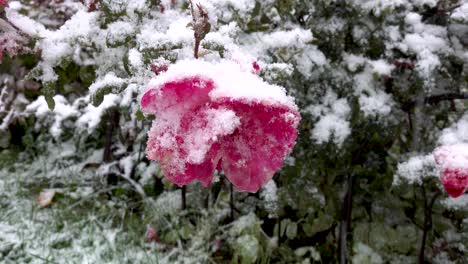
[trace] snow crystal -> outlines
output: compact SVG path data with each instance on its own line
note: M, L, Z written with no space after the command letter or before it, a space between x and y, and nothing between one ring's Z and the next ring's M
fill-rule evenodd
M265 209L267 210L269 219L270 218L276 218L278 214L278 201L277 188L276 184L272 178L271 180L266 183L262 188L260 195L264 202Z
M311 31L309 30L298 28L288 31L277 31L272 33L264 34L261 39L263 44L268 46L270 48L277 48L288 47L292 44L305 43L309 42L313 39Z
M353 5L358 6L365 10L369 11L373 11L378 15L380 15L383 11L387 10L391 10L401 6L403 6L407 5L407 1L405 0L353 0L351 1Z
M312 45L308 45L308 46L304 48L302 53L300 53L295 56L296 64L297 69L305 76L310 79L312 71L314 68L314 66L323 66L327 64L328 62L324 54L316 47Z
M366 60L363 56L352 54L344 54L343 59L344 62L348 69L349 70L353 72L355 72L358 68L359 67L365 65Z
M380 75L385 75L389 76L395 67L393 64L390 64L386 61L382 59L374 61L369 61L372 67L372 70Z
M154 204L154 209L156 212L156 216L162 217L166 215L170 215L177 211L181 208L181 193L180 189L175 191L165 191L158 196Z
M29 112L34 113L37 118L43 118L49 114L53 115L54 121L53 125L50 128L50 132L56 139L60 136L62 132L62 121L70 117L77 116L79 112L71 106L66 99L66 98L61 95L57 95L53 98L55 102L55 107L53 111L50 110L44 97L45 96L40 96L33 102L26 107L26 111Z
M391 111L393 102L390 95L386 94L384 91L376 89L375 84L373 77L372 70L369 66L366 66L364 71L354 76L355 84L355 93L359 98L359 102L361 111L363 111L366 116L371 116L380 115L384 116L389 114Z
M40 117L42 117L46 115L50 110L48 106L44 96L39 96L38 98L26 107L26 111L29 112L35 112L35 116Z
M106 87L119 87L123 86L126 82L127 81L123 79L116 76L114 72L108 72L104 77L104 78L96 80L89 88L89 90L91 94L95 93L100 89Z
M468 194L464 194L466 195L462 195L456 198L448 197L441 201L441 203L445 205L448 209L461 210L463 210L467 208L468 204Z
M117 105L120 101L120 96L112 94L105 95L102 103L97 107L90 104L87 105L83 113L76 123L77 127L83 129L87 129L90 134L100 124L101 118L104 114L106 110L112 107Z
M330 92L321 100L324 103L320 105L309 106L307 110L315 116L319 118L312 131L312 138L319 144L326 142L333 138L333 142L337 145L340 146L351 133L350 124L348 120L351 109L346 99L338 99L336 93Z
M190 60L184 60L170 66L168 71L160 75L157 79L153 79L147 87L158 87L167 82L180 80L189 76L206 76L212 79L216 84L216 88L211 91L209 95L212 100L227 98L245 100L249 102L260 102L273 105L276 104L286 105L292 109L297 109L293 98L285 94L285 89L279 86L266 83L257 76L253 74L246 74L240 70L239 64L231 61L222 61L218 63L211 63L202 61Z
M447 32L446 28L439 26L429 25L422 23L422 16L416 13L410 12L405 16L405 22L409 28L414 33L407 33L403 40L399 45L399 48L404 51L409 51L414 53L418 56L417 69L422 75L426 77L426 84L430 84L433 71L440 65L440 60L436 54L439 53L444 54L448 53L451 49L447 42L446 43Z
M444 129L441 136L438 141L439 141L440 145L451 145L464 142L468 142L468 114L465 114L458 122L451 127L449 128Z
M113 45L123 42L125 42L127 37L131 36L135 31L135 25L132 23L124 21L115 21L117 22L110 23L108 26L107 32L107 36L106 38L109 44L115 44Z
M154 21L154 23L145 23L136 38L141 47L146 48L159 48L165 45L192 44L193 40L193 31L187 27L187 23L191 22L191 18L187 16L185 17L177 15L176 19L173 18L167 28L162 28L158 21Z
M451 18L457 21L463 22L467 22L468 20L468 3L464 3L459 7L454 10L451 16Z
M31 19L26 16L20 14L15 10L11 8L6 8L5 11L6 16L9 22L10 22L16 27L24 33L32 37L40 37L45 35L47 31L45 27L41 24Z
M391 111L391 96L382 91L377 91L372 94L367 96L363 95L359 97L359 102L361 110L368 116L373 115L379 114L383 116L388 115Z
M144 67L143 59L143 55L136 49L131 49L128 55L129 63L133 68L136 71L140 68Z
M438 148L434 151L435 158L438 164L445 168L459 168L468 169L468 143L460 143L458 144L442 146Z
M417 156L411 157L408 161L398 164L397 170L397 174L394 178L394 184L399 184L401 180L405 180L407 182L412 184L415 183L420 184L423 177L429 177L437 175L437 171L435 165L435 161L433 155L426 155L424 156Z
M352 257L352 263L371 263L376 264L383 263L382 257L375 251L370 247L366 245L361 242L358 242L353 248L354 254Z

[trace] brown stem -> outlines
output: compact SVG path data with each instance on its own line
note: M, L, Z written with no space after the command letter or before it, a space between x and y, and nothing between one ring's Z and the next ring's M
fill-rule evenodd
M199 57L199 52L200 40L197 38L195 38L194 53L195 60L196 59L200 58Z
M419 264L424 264L425 262L425 250L427 237L428 233L432 227L432 209L434 204L436 200L440 193L436 193L431 199L428 205L427 200L427 198L424 186L422 186L423 195L424 199L424 220L423 233L420 250L419 252L418 261Z
M233 185L234 184L230 183L230 217L231 221L234 221L234 190Z
M278 247L280 246L281 242L281 219L279 216L277 222L278 220Z
M339 260L340 264L344 264L348 263L348 235L351 229L352 217L352 175L349 173L347 181L347 192L345 196L343 201L342 212L342 219L340 224L339 237L339 243L338 247L339 255Z
M112 159L112 149L111 151L112 145L112 140L114 132L114 129L118 126L119 122L120 114L118 110L114 109L115 110L111 110L108 116L107 124L107 128L105 140L105 145L103 155L103 161L107 163L111 161Z
M185 210L186 208L186 186L183 186L181 189L182 206L182 210Z

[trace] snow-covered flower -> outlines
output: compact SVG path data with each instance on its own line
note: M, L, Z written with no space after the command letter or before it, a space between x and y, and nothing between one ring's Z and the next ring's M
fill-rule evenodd
M13 32L6 32L0 33L0 63L1 63L4 52L10 56L14 56L19 53L19 52L29 50L23 46L26 41L26 39L18 34L18 33L11 31Z
M156 229L149 225L147 227L147 231L146 233L148 242L158 242L159 240L159 238L158 233Z
M462 195L468 188L468 144L462 144L442 146L438 148L434 151L434 156L435 160L439 167L441 171L441 179L444 186L448 194L453 197L458 197Z
M10 0L0 0L0 8L3 7L7 6L9 1Z
M159 162L166 177L172 182L180 186L188 184L194 180L199 180L205 187L211 183L216 169L222 169L228 178L239 191L255 192L265 183L272 178L275 172L282 166L283 160L290 152L295 143L300 116L292 98L286 95L284 89L278 86L268 84L249 70L243 70L237 63L230 61L223 61L219 63L211 63L194 60L182 61L170 66L167 72L163 73L150 85L150 89L142 96L141 103L143 111L149 114L155 114L157 118L150 131L146 150L148 158Z

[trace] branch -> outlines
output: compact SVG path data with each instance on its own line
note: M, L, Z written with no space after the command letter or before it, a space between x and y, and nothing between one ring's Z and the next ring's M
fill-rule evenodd
M424 101L425 103L432 104L436 104L440 102L445 100L464 99L468 99L468 93L446 93L448 94L435 95L426 97Z
M449 93L437 95L428 96L424 98L424 103L434 105L439 103L443 101L448 101L458 99L463 100L468 99L468 93L465 93L461 92L459 93ZM410 102L402 104L402 108L404 111L408 111L412 109L416 106L416 101L410 101Z

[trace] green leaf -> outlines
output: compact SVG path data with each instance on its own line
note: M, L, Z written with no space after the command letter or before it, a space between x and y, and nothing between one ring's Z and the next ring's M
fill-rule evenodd
M292 222L287 226L286 231L286 237L289 239L294 239L297 235L297 223L293 222Z
M50 110L54 110L55 106L55 103L53 98L55 94L56 87L55 82L48 82L43 84L42 93L43 94Z
M135 113L137 120L142 121L146 118L145 117L142 111L141 110L137 110L136 115Z
M113 90L114 89L110 86L104 86L96 91L92 96L92 104L97 107L98 106L102 103L104 96L112 92Z

